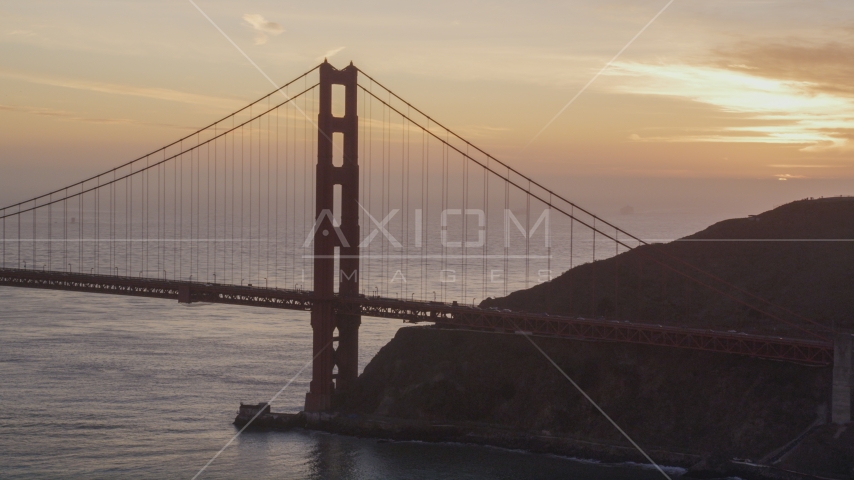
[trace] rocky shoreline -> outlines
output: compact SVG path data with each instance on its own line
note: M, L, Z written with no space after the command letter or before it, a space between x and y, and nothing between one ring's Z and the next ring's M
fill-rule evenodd
M295 414L279 413L268 413L259 415L249 428L265 430L288 431L295 428L384 441L412 441L442 443L453 443L493 447L539 454L546 454L607 464L628 464L649 465L645 458L632 446L599 443L551 435L546 432L538 434L508 430L499 426L464 424L443 424L376 416L364 416L355 414L299 412ZM757 479L796 480L819 479L846 480L852 477L838 476L821 476L735 459L717 459L696 454L689 454L658 449L651 449L646 452L653 456L661 468L674 477L698 479L713 479L737 477L747 480ZM234 423L238 427L243 427L249 418L238 416Z

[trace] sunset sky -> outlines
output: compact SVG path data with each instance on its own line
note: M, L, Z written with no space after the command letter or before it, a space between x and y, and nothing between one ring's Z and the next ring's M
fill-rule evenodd
M283 84L328 57L336 67L354 63L419 107L495 155L570 197L593 203L606 216L625 203L648 209L718 203L728 212L768 207L806 196L854 194L854 3L849 1L675 0L538 138L530 140L667 4L667 0L530 2L515 1L323 2L194 0L270 77ZM4 1L0 2L0 200L4 205L72 182L143 154L186 134L272 90L266 79L187 1Z

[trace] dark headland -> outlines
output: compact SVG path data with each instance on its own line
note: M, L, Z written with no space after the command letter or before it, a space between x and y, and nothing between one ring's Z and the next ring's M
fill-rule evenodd
M808 329L854 331L854 243L827 239L854 239L854 197L800 200L749 218L726 220L679 241L641 247L613 258L581 265L544 284L500 298L486 300L481 306L563 314L630 319L642 322L807 338L809 333L779 321L784 320ZM658 463L686 468L690 477L737 475L743 478L851 478L854 473L854 425L838 426L827 421L832 369L728 354L641 345L538 338L534 340ZM308 427L348 434L382 438L469 442L616 462L645 460L522 335L411 327L401 329L367 366L350 395L338 399L337 413L308 418ZM665 257L684 261L733 284L727 292L743 289L769 301L760 309L724 299L675 275L662 275L654 260ZM614 285L615 268L619 268L619 292ZM819 325L798 321L802 315Z

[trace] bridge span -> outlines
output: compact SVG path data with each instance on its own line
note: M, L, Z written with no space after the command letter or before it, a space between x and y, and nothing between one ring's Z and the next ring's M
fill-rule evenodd
M346 296L336 295L332 301L334 314L338 314L399 319L411 323L430 322L443 327L468 329L489 332L525 334L581 340L618 342L682 348L743 355L815 365L829 365L833 363L833 343L818 341L619 321L485 308L460 304L365 295ZM317 301L313 291L158 279L4 268L0 270L0 285L9 286L145 297L176 300L183 303L202 302L296 310L311 312Z

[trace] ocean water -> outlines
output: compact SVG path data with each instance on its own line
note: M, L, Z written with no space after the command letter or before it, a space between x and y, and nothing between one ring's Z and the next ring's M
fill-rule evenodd
M231 423L240 402L267 401L296 375L295 379L273 405L276 411L296 412L302 408L310 377L310 368L297 375L310 359L311 335L308 313L210 304L181 305L175 301L0 287L0 478L192 478L237 432ZM401 478L514 479L518 478L627 479L662 478L656 470L632 465L604 465L593 462L466 445L411 442L387 442L296 430L289 432L245 432L218 456L199 478ZM360 333L360 369L364 367L403 324L397 320L364 318ZM660 218L651 223L635 219L649 238L675 238L692 232L715 219L695 219L689 224Z

